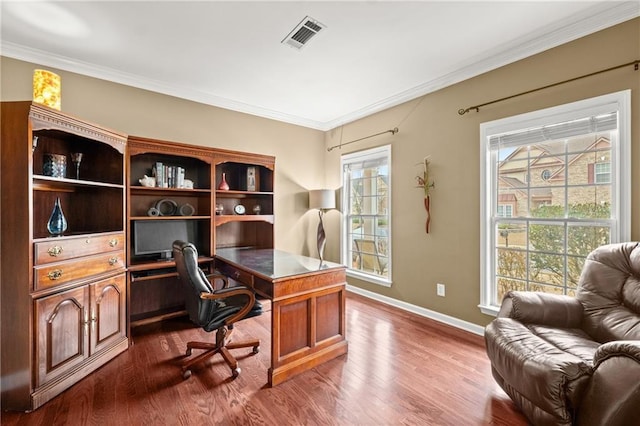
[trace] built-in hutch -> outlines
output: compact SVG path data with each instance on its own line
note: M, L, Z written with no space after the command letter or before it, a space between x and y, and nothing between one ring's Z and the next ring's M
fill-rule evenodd
M274 161L273 157L139 137L130 136L128 140L127 170L128 198L127 226L129 318L132 327L186 314L182 289L177 280L177 271L169 253L158 253L160 247L169 248L169 242L175 238L187 239L195 244L198 250L200 267L206 272L212 272L215 267L214 260L216 247L242 247L273 248L273 179ZM224 174L228 189L220 189Z
M1 254L1 326L2 408L27 411L35 409L128 348L126 317L125 156L126 136L32 102L2 102L1 107ZM52 236L47 225L57 199L67 222L67 229L59 236ZM66 168L45 166L48 154L56 154L59 159L66 159ZM78 170L72 160L72 154L83 153Z

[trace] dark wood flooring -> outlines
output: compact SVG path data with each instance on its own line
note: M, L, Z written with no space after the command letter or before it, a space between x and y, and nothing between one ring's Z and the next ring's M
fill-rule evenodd
M62 394L32 413L1 412L1 425L329 425L526 425L526 420L493 380L482 337L349 293L347 301L347 333L349 353L294 378L274 388L265 386L270 355L270 312L238 323L234 332L234 339L256 337L262 340L261 353L250 355L251 349L234 350L243 371L238 378L231 381L229 369L219 355L193 369L192 378L182 380L179 367L187 340L206 340L214 335L192 327L186 318L171 320L135 329L133 334L135 344L127 351Z

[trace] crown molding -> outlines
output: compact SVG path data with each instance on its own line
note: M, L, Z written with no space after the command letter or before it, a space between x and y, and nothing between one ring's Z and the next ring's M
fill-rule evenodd
M470 59L469 63L460 65L456 70L430 81L375 103L329 122L324 123L324 130L327 131L384 110L390 108L498 68L588 35L630 20L640 16L640 1L628 1L626 2L613 2L591 8L583 13L572 18L571 22L563 22L544 28L534 36L524 37L502 45L493 49L493 54L483 59Z
M602 3L574 17L569 21L544 28L537 35L524 37L496 47L490 56L483 59L471 60L445 75L327 122L318 121L248 104L197 90L171 84L107 67L103 67L5 41L0 42L0 55L129 86L252 115L323 131L327 131L473 77L587 35L640 16L640 2L636 1Z

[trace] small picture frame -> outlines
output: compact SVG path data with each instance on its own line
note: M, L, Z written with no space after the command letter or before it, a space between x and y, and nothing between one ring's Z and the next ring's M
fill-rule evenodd
M256 168L255 166L251 166L247 168L247 191L254 191L254 192L258 190L258 179L256 173Z

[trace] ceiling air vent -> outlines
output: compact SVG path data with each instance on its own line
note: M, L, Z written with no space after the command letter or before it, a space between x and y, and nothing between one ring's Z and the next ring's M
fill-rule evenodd
M309 41L312 38L325 27L324 25L314 19L307 16L283 39L281 43L286 44L297 49L302 49Z

